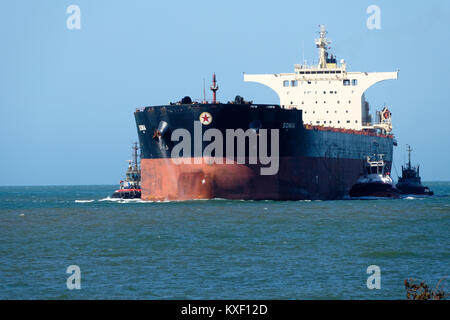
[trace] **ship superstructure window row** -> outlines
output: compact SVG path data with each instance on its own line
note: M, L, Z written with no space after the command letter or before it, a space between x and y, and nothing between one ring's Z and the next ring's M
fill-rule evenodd
M301 85L310 84L312 84L312 81L310 80L301 81L295 80L283 80L282 82L284 87L289 87L289 86L293 87L297 87L300 81L300 86ZM357 86L358 84L358 80L356 79L344 79L346 80L342 80L343 85L346 86ZM314 80L314 84L318 84L324 83L320 80ZM336 91L330 91L330 93L336 93ZM330 81L328 81L328 85L329 84L333 83Z
M338 70L334 71L300 71L296 73L298 74L341 74L342 71Z

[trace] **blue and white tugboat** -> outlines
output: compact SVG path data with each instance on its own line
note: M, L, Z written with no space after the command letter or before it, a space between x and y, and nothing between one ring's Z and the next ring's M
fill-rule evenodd
M138 150L137 143L134 143L133 148L133 161L129 159L129 165L126 174L125 180L120 181L120 188L115 191L112 195L112 198L129 199L137 199L141 198L141 172L140 167L137 160L138 156Z
M402 177L400 177L396 186L402 194L407 195L413 195L430 196L434 194L428 187L422 185L421 180L419 173L419 166L415 167L411 165L411 153L412 149L408 144L408 162L406 166L402 166Z
M380 154L374 157L367 157L364 170L364 174L359 177L356 183L352 187L349 193L351 198L364 199L393 198L400 198L400 192L393 186L393 182L389 172L386 171L386 164L383 159L383 155Z

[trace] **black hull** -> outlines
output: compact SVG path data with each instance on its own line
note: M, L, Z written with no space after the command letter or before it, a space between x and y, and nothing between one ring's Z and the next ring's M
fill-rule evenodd
M407 195L421 195L430 196L434 195L434 192L429 190L427 187L419 186L401 186L397 185L397 188L402 194Z
M118 199L140 199L141 197L141 191L129 190L131 191L118 191L120 190L116 191L112 194L111 198Z
M288 110L272 105L226 104L192 104L149 107L136 111L135 116L140 144L141 156L142 196L143 200L182 200L206 198L296 200L307 199L337 199L345 197L352 186L363 172L366 157L375 154L384 154L387 171L391 169L394 142L392 136L373 135L365 134L361 131L341 130L329 128L304 128L301 110ZM175 143L171 142L171 133L177 129L186 129L192 137L191 154L182 154L183 158L196 158L194 141L196 136L194 122L198 125L199 117L202 112L210 113L213 119L210 125L201 125L202 132L212 128L219 130L225 138L227 129L241 129L246 131L259 121L263 129L279 129L279 171L273 176L262 176L260 172L261 164L240 164L236 163L212 166L205 163L174 165L170 156ZM162 120L167 124L165 131L158 133ZM203 151L211 142L199 141ZM268 134L268 153L271 154L270 134ZM250 151L246 142L246 152ZM224 147L223 154L227 153Z
M400 194L398 190L394 188L391 184L381 183L362 183L358 184L355 184L352 188L349 193L350 197L355 198L373 197L392 198L399 198Z

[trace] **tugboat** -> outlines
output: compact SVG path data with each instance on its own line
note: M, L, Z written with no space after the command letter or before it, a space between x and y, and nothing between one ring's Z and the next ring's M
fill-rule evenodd
M415 167L411 166L411 153L412 149L408 144L408 162L406 166L402 166L402 177L400 177L396 186L399 191L403 194L408 195L428 195L430 196L434 194L428 187L422 185L421 180L419 173L419 166Z
M136 199L141 198L141 172L140 167L137 160L138 156L138 148L137 143L134 143L133 148L133 161L129 159L129 165L126 173L126 177L124 181L120 181L120 188L112 194L112 198L129 199Z
M367 199L378 198L399 198L400 192L393 186L393 182L389 172L386 172L386 164L383 158L383 154L378 154L380 155L372 157L367 157L363 174L352 187L349 193L351 198Z

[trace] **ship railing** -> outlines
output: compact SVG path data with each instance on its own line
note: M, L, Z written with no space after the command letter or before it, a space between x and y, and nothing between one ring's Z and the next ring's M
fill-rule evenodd
M355 134L370 136L379 137L384 137L391 138L395 137L391 134L387 135L388 134L377 133L376 131L363 129L364 130L351 129L343 128L329 127L321 125L319 126L307 124L306 125L305 123L304 128L308 130L327 131L338 132L342 133Z

